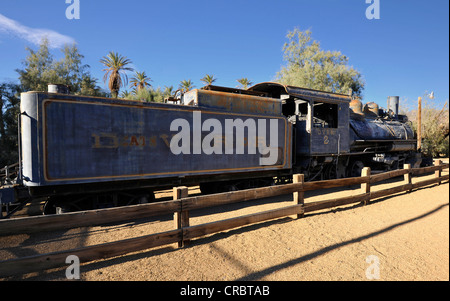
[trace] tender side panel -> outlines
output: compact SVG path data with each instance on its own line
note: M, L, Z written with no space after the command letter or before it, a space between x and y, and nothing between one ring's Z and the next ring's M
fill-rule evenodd
M232 172L285 169L291 167L291 128L284 117L205 111L192 107L170 106L148 106L87 101L79 101L47 99L42 102L43 129L43 176L47 184L62 184L131 179L182 176L201 174L214 174ZM252 139L255 135L261 143L270 146L269 150L256 147L252 148ZM237 134L242 131L244 136ZM231 143L227 137L232 137Z

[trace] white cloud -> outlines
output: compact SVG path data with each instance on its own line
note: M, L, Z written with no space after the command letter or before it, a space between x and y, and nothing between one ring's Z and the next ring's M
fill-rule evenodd
M8 18L1 14L0 15L0 32L4 32L20 38L25 40L38 46L45 36L49 42L49 47L54 48L59 48L67 44L72 44L76 41L71 37L64 35L52 30L47 29L31 28L23 25L18 22Z

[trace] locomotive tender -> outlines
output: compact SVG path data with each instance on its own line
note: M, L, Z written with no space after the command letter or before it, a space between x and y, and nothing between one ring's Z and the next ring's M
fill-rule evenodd
M417 168L423 159L416 149L416 140L405 116L398 115L398 97L391 97L388 111L381 110L374 102L365 105L348 95L320 91L268 82L258 84L246 90L211 85L185 93L180 99L170 99L176 103L151 103L118 99L71 95L55 91L22 93L19 123L19 169L17 178L6 182L0 190L0 205L46 199L45 214L149 202L154 199L153 191L180 185L199 185L203 193L221 192L289 182L295 173L303 173L307 180L325 179L360 175L364 165L380 171L399 168L406 162Z

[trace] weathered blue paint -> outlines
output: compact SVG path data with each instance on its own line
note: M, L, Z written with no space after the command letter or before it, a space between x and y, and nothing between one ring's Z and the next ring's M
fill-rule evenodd
M127 101L112 99L31 92L22 94L21 110L22 119L23 176L25 186L72 184L119 180L146 179L211 174L235 173L253 171L291 169L291 149L292 133L291 126L283 116L272 112L245 113L228 112L210 107L176 105ZM193 112L201 112L201 119L215 118L224 124L225 119L241 119L266 120L266 132L270 134L269 119L277 120L279 157L275 165L260 165L261 153L227 154L194 154L192 147L189 154L173 154L170 149L170 141L177 132L169 129L173 120L181 118L187 120L190 125L192 145L193 133ZM204 130L202 138L210 132Z
M356 140L410 140L414 139L414 135L412 130L409 126L404 123L398 121L392 120L375 119L365 118L355 119L351 118L350 121L351 128L355 131L356 135Z
M14 202L16 199L16 194L15 190L12 186L10 187L1 187L0 190L0 205ZM1 211L0 212L0 219L1 217ZM1 207L0 209L1 210Z

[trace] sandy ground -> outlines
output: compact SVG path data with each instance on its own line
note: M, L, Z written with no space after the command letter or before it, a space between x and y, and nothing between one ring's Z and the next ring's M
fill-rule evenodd
M178 249L175 244L81 265L81 280L95 281L106 280L151 280L155 281L224 280L265 280L272 281L337 280L364 281L371 277L381 280L449 280L449 183L434 185L416 190L411 193L402 193L372 201L367 207L359 204L311 213L300 219L285 218L239 228L193 240L188 247ZM88 227L44 233L16 235L0 237L0 260L80 247L134 237L174 229L171 215L163 217L95 227ZM218 208L209 208L191 212L191 225L287 206L292 200L292 195L250 202L235 204ZM306 202L321 200L359 193L359 186L352 186L345 189L333 189L305 194ZM65 280L65 267L26 275L10 277L5 280ZM373 187L374 190L396 186L403 178L397 178ZM190 195L199 191L192 187ZM158 195L162 197L171 194L167 193ZM420 179L414 178L413 183Z

